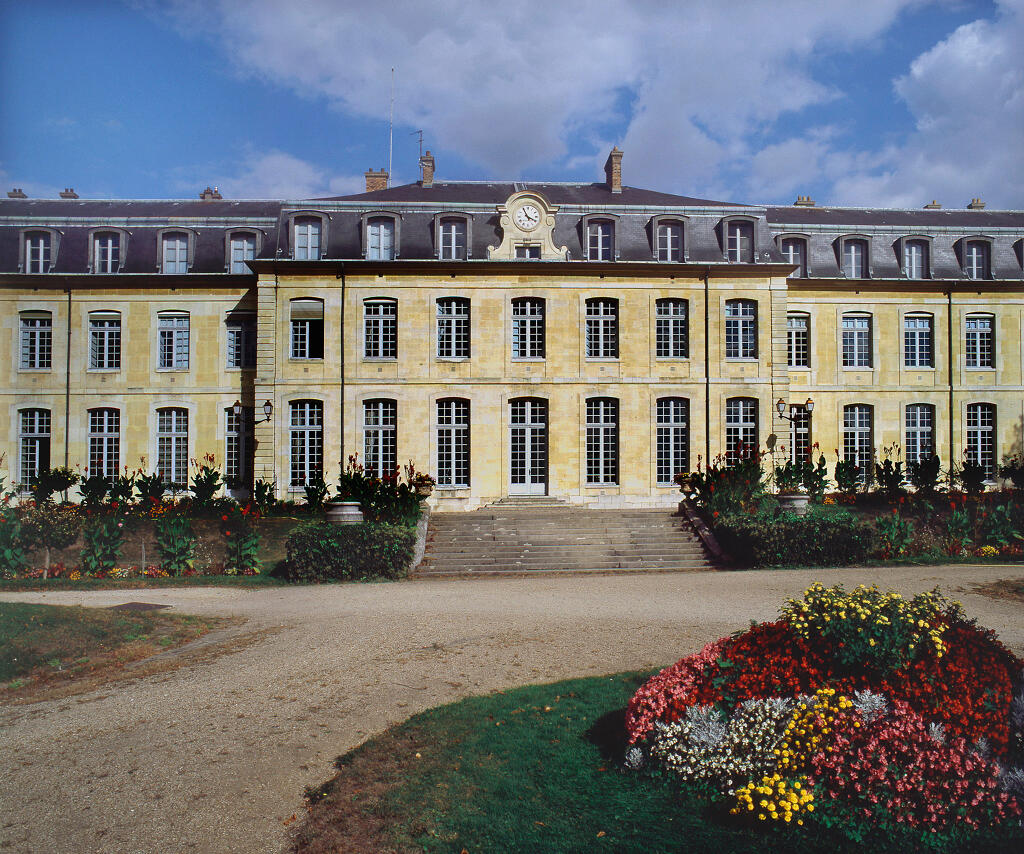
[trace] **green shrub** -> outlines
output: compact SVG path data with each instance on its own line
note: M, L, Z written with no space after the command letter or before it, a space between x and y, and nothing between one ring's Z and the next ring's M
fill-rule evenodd
M103 501L110 489L110 484L107 478L102 475L96 474L82 479L80 486L80 490L84 504L89 507L98 507Z
M999 470L1000 477L1008 479L1012 482L1015 489L1019 491L1024 491L1024 454L1018 453L1005 455Z
M876 479L889 499L896 499L905 493L904 485L906 480L902 461L893 461L887 455L882 464L875 464L875 473Z
M243 506L233 505L221 517L221 530L225 540L226 555L225 564L225 573L229 575L256 574L260 569L260 561L258 557L260 538L256 529L259 516L259 511L250 504Z
M805 463L803 474L803 485L814 503L821 503L825 492L830 482L828 475L825 456L821 454L818 459L817 464L812 466L810 462Z
M907 468L908 479L918 492L925 495L933 494L936 490L941 471L941 460L936 454L931 455L918 461L912 461L908 463Z
M800 516L790 513L723 516L716 520L714 530L723 548L743 564L752 566L807 565L835 566L852 564L864 560L872 551L875 540L873 526L860 521L847 511L827 512L812 510L807 516Z
M968 495L976 496L982 494L985 490L985 482L987 474L984 466L965 458L960 468L954 472L954 478Z
M329 492L329 488L322 476L317 476L303 486L306 502L310 510L314 512L322 511Z
M1004 547L1024 538L1018 529L1014 517L1013 509L1009 503L993 506L988 512L982 515L980 520L981 538L983 543Z
M30 488L31 494L38 505L48 503L55 493L63 493L66 500L66 492L79 481L79 475L67 467L58 467L39 471L35 481Z
M891 514L886 514L877 519L876 526L879 542L879 556L884 559L899 557L907 553L913 539L914 531L914 526L912 522L901 517L895 508Z
M216 508L217 504L214 497L224 484L220 471L215 465L214 457L208 454L204 458L203 465L196 465L196 470L193 476L190 490L193 494L193 508L200 512L209 512Z
M96 520L84 530L84 546L80 555L82 575L94 575L101 571L105 572L116 567L125 534L123 520L115 516L109 516Z
M22 546L23 538L21 521L8 507L0 506L0 578L14 578L20 570L24 569L28 564L28 559Z
M26 507L21 513L22 531L22 539L26 550L32 551L42 547L45 552L45 562L44 575L48 571L51 561L50 549L64 549L73 544L77 539L82 526L82 517L77 507L47 503Z
M262 516L268 515L278 503L275 496L276 482L258 478L255 482L254 486L253 501L259 514Z
M379 578L397 578L405 574L412 558L415 542L415 529L411 527L368 523L356 525L341 525L325 522L312 522L295 528L287 540L287 555L282 574L291 581L308 582L322 582Z
M765 490L764 477L760 454L754 453L749 456L738 459L730 466L721 456L703 470L699 461L697 471L679 480L681 491L695 493L694 498L697 505L707 510L714 516L736 513L756 507Z
M862 469L851 460L838 459L835 465L834 478L836 483L840 491L848 494L856 491L862 484Z
M154 533L162 569L172 576L182 576L194 566L196 537L190 520L187 516L165 515L157 519L154 525Z
M134 485L138 491L140 500L145 501L160 501L170 484L165 483L160 474L154 473L148 475L140 472L133 480Z

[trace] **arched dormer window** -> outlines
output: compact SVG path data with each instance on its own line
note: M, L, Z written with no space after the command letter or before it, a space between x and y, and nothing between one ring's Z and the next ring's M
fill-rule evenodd
M796 269L789 275L793 278L806 278L808 274L808 242L806 236L800 235L781 235L779 239L779 248L787 263L794 265Z
M896 250L902 274L908 279L931 279L930 262L931 257L930 244L931 238L923 236L909 236L898 239Z
M658 261L665 262L683 262L686 258L685 229L685 222L684 218L665 216L657 216L651 218L650 231L653 258Z
M401 216L393 212L385 211L366 212L361 216L362 252L366 260L385 261L398 259L400 253L401 225Z
M434 221L434 235L437 257L441 260L466 260L471 256L472 234L472 218L467 214L455 213L435 214Z
M720 243L723 253L727 260L733 263L753 263L757 247L755 221L748 217L731 217L722 219L718 227Z
M616 217L605 214L584 216L581 221L582 241L586 259L593 261L612 261L617 259L618 255L616 244Z
M836 249L840 268L846 278L853 279L861 279L870 278L871 267L870 248L870 239L863 235L844 235L836 240Z
M91 230L89 239L88 258L89 269L92 273L101 274L116 274L123 270L126 258L128 245L128 233L121 229L104 228Z
M291 257L295 260L316 261L326 257L329 244L329 227L330 219L327 214L317 211L295 211L288 216L288 232L291 242Z
M258 257L262 249L263 232L258 229L230 229L225 234L225 260L227 272L234 274L247 274L251 272L247 263Z
M38 229L22 230L19 248L19 271L26 273L48 273L53 271L56 265L59 251L61 232L54 229Z
M161 274L183 274L190 271L194 261L197 232L190 229L174 228L159 229L157 236L158 258L158 269Z
M963 238L956 243L957 254L966 278L974 280L986 280L992 278L992 269L991 265L992 253L992 239L981 235Z

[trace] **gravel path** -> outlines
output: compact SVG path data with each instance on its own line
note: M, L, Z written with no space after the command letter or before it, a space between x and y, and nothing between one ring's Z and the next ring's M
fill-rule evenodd
M994 629L1017 654L1024 652L1024 618L1019 604L965 592L978 583L1021 576L1021 567L953 567L890 569L540 577L479 580L426 580L401 583L250 590L209 588L3 594L0 599L104 607L134 600L170 604L180 613L242 616L245 632L261 631L260 641L227 654L74 697L0 709L0 850L52 854L98 852L279 852L287 820L302 809L302 789L330 777L334 758L390 725L430 706L513 685L665 665L712 639L775 616L784 596L798 595L812 581L880 584L911 593L938 585L960 597L968 613Z

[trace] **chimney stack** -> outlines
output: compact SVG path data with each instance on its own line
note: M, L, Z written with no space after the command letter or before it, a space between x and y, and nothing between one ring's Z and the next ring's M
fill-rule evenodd
M979 198L975 197L967 206L967 209L972 210L981 210L985 208L985 203Z
M431 188L433 183L435 168L435 158L428 149L425 154L420 157L419 163L421 170L421 185L425 188Z
M217 187L213 187L207 186L199 195L199 199L203 201L221 200L223 198Z
M607 185L611 192L617 194L622 192L621 164L623 152L615 146L610 152L604 168L605 168L606 179Z
M389 177L389 173L382 167L380 171L376 172L371 168L365 173L366 187L366 192L372 192L387 189Z
M7 193L8 198L21 199L26 199L27 197L22 188L14 188Z
M811 196L807 195L799 195L794 203L795 206L806 206L811 207L815 206L815 202Z
M930 203L926 204L923 209L941 209L942 205L933 199Z
M79 197L77 193L71 188L66 188L59 194L61 199L78 199Z

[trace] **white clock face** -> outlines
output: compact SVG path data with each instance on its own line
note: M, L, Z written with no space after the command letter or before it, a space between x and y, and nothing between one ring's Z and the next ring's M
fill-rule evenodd
M517 225L524 230L531 230L539 225L540 221L540 212L536 206L532 204L524 204L515 212L514 219Z

